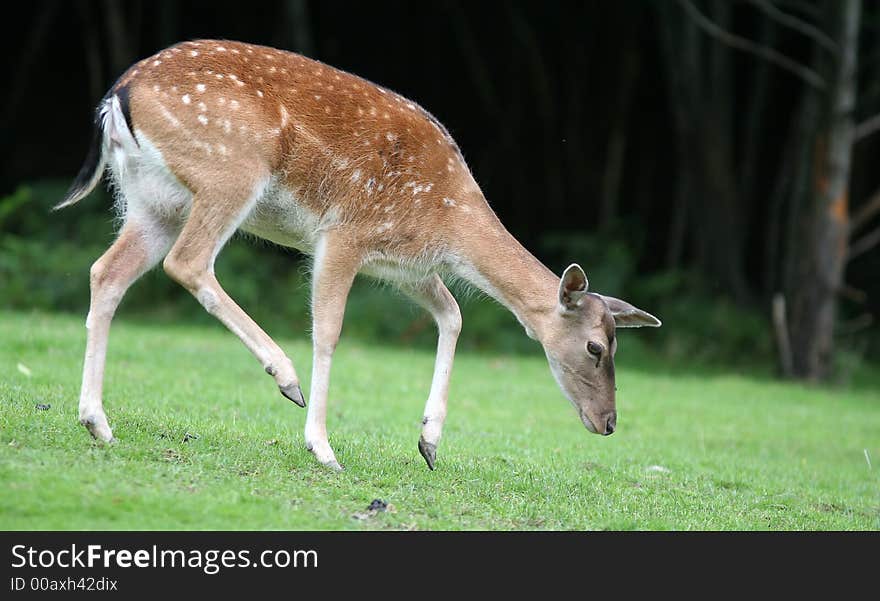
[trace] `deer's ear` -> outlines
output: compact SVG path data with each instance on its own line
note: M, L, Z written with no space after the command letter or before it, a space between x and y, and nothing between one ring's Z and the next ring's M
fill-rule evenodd
M566 309L571 310L577 307L580 300L587 294L588 286L588 281L584 272L580 266L576 264L571 264L564 272L561 278L560 283L558 296L560 305Z
M660 320L654 316L636 307L625 301L609 296L599 295L605 302L615 319L616 327L659 327L662 325Z

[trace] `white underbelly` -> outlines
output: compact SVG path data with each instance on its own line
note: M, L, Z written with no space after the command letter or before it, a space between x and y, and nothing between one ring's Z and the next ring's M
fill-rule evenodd
M297 249L313 255L321 231L333 225L334 216L326 214L322 216L306 208L294 192L272 180L267 186L265 191L256 202L253 209L241 224L240 229L259 237L280 245Z

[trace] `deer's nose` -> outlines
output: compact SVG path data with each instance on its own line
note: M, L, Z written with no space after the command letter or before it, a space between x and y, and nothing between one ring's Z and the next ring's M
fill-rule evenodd
M615 430L616 426L616 411L613 411L607 415L603 435L607 436L612 434Z

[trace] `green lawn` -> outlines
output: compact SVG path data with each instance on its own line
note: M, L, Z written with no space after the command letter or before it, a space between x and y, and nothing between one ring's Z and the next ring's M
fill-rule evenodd
M343 337L334 360L329 421L330 440L347 471L336 474L317 466L301 442L305 412L280 396L274 383L234 337L220 327L153 326L117 320L111 336L104 405L119 443L105 447L94 442L76 420L84 335L83 318L0 312L0 529L516 529L880 529L880 382L869 373L850 389L812 388L718 370L669 368L627 357L627 339L641 334L624 332L618 357L618 433L606 438L588 434L556 387L542 357L466 354L457 356L445 435L438 452L438 470L429 472L417 450L421 412L431 378L433 353L372 345ZM308 385L310 347L303 332L280 340ZM363 512L375 497L393 504L391 511L370 515Z

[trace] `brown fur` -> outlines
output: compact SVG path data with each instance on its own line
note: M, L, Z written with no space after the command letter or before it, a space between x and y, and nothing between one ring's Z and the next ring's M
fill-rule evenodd
M230 202L234 211L259 178L276 173L316 215L334 209L340 222L356 226L362 244L372 249L393 248L394 252L417 258L446 242L450 232L479 213L483 220L490 211L452 138L426 111L401 96L358 77L294 53L239 42L203 40L178 44L134 65L119 82L129 87L133 125L155 142L173 173L197 195L210 190L215 202ZM376 225L387 216L394 226L384 230Z

